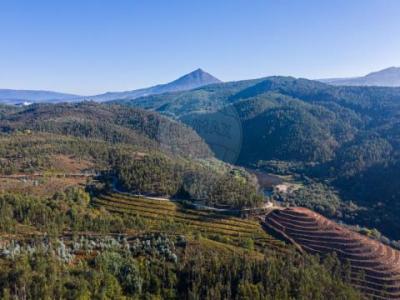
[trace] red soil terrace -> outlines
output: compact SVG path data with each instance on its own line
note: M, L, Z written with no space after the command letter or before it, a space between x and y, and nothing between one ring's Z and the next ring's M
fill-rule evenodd
M351 266L351 279L353 284L368 296L374 299L400 299L400 252L379 242L345 228L313 211L305 208L287 208L283 209L275 209L265 216L263 224L267 231L272 232L287 241L295 245L300 251L304 251L313 254L326 255L335 251L342 262L350 262Z

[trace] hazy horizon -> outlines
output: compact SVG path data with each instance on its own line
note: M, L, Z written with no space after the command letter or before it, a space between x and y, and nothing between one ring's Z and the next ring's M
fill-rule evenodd
M165 84L169 83L178 79L182 76L186 75L195 71L196 70L191 70L193 71L183 74L179 75L179 77L170 80L165 82L154 83L153 85L146 86L133 88L124 90L109 90L100 92L93 94L80 94L68 92L61 90L37 89L27 89L23 88L17 89L13 89L6 87L0 87L0 90L8 90L6 89L15 90L35 91L52 92L56 92L76 95L78 96L87 97L99 95L104 94L108 92L125 92L133 90L137 90L149 88L153 86ZM362 74L344 77L334 77L318 78L300 77L312 80L347 79L362 77L376 71L382 71L380 70L373 70L366 74ZM256 77L236 79L227 81L219 79L223 82L228 82L255 79L265 77L263 76L261 77ZM270 74L266 76L293 76L289 74L285 75L274 74ZM393 67L400 68L396 66L391 66L383 69L387 69ZM198 68L208 73L207 71L202 68ZM213 76L214 74L209 73Z
M254 1L250 3L242 0L227 2L204 1L197 3L188 3L184 1L148 1L144 3L128 1L101 3L94 1L17 1L3 1L0 5L0 30L5 46L0 48L0 65L3 71L0 77L0 88L58 91L82 95L91 95L112 91L132 90L169 82L200 67L223 81L231 81L275 75L293 76L313 79L362 76L392 66L400 66L400 41L394 37L400 36L400 2L394 0L380 1L374 0L349 2L342 0L329 3L314 0L306 1Z

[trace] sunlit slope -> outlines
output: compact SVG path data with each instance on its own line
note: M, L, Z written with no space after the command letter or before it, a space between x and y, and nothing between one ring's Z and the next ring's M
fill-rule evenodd
M129 196L124 194L111 194L109 195L102 195L95 199L95 204L106 209L111 212L138 216L152 222L145 223L150 227L146 231L155 231L172 232L176 234L191 234L196 235L200 234L205 237L221 242L227 245L252 248L251 244L255 244L253 249L263 251L266 249L284 251L284 244L267 234L256 220L247 220L215 213L213 212L189 209L185 208L180 204L166 200L156 200L145 198Z
M309 253L315 254L326 255L335 251L339 258L344 264L349 263L351 268L351 280L354 285L358 287L368 295L378 299L400 299L400 251L395 250L381 243L347 229L310 210L303 208L288 208L284 209L276 209L266 216L264 223L267 230L279 235Z

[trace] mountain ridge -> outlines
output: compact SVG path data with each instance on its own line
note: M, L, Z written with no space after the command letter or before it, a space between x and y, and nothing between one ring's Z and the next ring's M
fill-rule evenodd
M144 88L119 92L108 92L101 94L90 96L84 96L52 91L42 90L26 90L4 89L0 89L0 103L5 104L24 104L25 102L32 103L48 103L71 102L77 102L86 100L90 100L98 102L102 102L119 99L135 99L141 97L170 92L173 92L189 90L205 86L210 84L221 83L222 81L200 68L197 69L170 82L164 84L160 84L146 88Z
M128 98L132 100L141 97L171 92L175 92L189 90L205 86L211 84L219 83L223 82L212 75L199 68L189 73L184 75L173 81L165 84L161 84L145 88L135 90L120 92L110 92L102 94L89 97L83 97L83 98L92 100L100 102L109 101L119 99L128 99Z
M8 89L0 89L0 103L7 104L17 104L25 102L38 102L36 103L45 102L54 102L58 100L58 99L62 99L66 101L70 101L77 98L82 96L72 94L52 91L44 90L24 90Z
M30 90L0 89L0 104L18 104L45 103L78 102L87 100L101 102L123 100L133 100L154 95L177 92L188 91L209 85L225 83L202 69L199 68L170 82L139 89L116 92L110 92L89 96L84 96L67 93L45 90ZM319 82L331 85L342 86L369 86L392 87L400 87L400 67L390 67L379 71L373 72L361 77L343 78L332 78L315 80L314 82ZM279 78L279 75L251 80L243 80L231 82L234 84L240 82L260 82L267 78Z
M371 86L394 87L400 87L400 67L395 67L393 66L382 70L369 73L367 75L359 77L342 78L338 78L320 79L321 82L333 85L363 86Z

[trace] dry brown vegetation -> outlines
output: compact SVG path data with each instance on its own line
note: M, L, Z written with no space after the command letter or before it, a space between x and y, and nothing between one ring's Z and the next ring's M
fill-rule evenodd
M55 156L51 157L52 167L55 171L63 172L64 173L79 173L86 170L93 168L94 166L93 162L87 161L89 160L79 159L72 156L62 155L53 155Z
M351 280L354 285L359 288L367 295L377 299L400 299L400 251L395 250L379 242L345 228L308 209L302 208L275 209L265 217L264 224L268 232L272 232L293 243L303 251L314 254L327 255L335 251L343 264L350 263L351 273Z
M6 193L10 192L40 197L49 197L53 196L57 192L63 191L69 187L76 186L85 185L87 179L84 177L68 177L46 176L42 176L38 177L24 178L10 177L6 177L0 178L0 193Z

